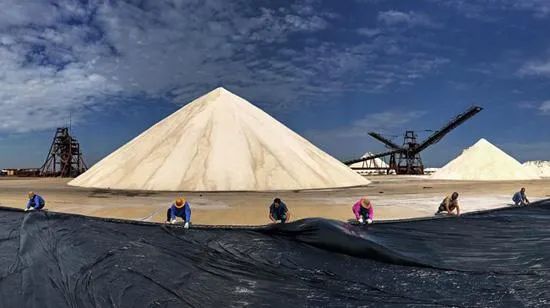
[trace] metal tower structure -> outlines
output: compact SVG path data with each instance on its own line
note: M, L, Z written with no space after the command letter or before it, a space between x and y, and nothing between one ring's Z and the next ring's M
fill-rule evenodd
M84 161L79 142L74 138L70 134L69 128L65 127L57 128L57 129L51 146L45 161L40 170L40 176L61 177L75 177L86 171L88 168Z
M355 163L378 158L389 157L389 170L394 170L398 174L424 174L424 167L420 155L421 152L430 146L440 141L444 136L457 127L484 109L478 106L473 106L455 117L439 130L430 135L427 139L420 143L417 140L417 134L413 131L405 131L403 146L401 146L384 137L380 134L375 132L369 132L370 136L383 143L389 150L389 151L373 155L365 158L361 158L345 162L345 164L350 165Z

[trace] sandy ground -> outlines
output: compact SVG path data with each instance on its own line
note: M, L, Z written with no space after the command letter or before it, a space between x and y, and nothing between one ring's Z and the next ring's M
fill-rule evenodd
M194 224L229 225L257 225L269 223L268 208L273 197L280 197L289 207L293 220L310 217L319 217L346 220L352 217L351 208L352 204L363 195L368 195L374 204L376 219L382 220L432 216L441 200L446 195L456 191L460 193L460 203L463 212L510 206L512 194L523 186L527 188L527 193L532 201L550 197L550 179L542 180L503 182L476 182L432 180L422 176L370 176L372 183L368 187L313 191L184 193L159 192L114 191L78 188L67 186L68 179L52 178L18 178L0 177L0 205L23 208L26 203L26 194L30 189L45 197L48 210L104 217L109 217L161 222L165 220L166 210L176 197L183 196L192 204L192 220Z

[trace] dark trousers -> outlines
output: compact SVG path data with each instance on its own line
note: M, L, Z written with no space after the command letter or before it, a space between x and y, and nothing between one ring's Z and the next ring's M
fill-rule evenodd
M369 215L369 210L363 207L360 207L360 211L359 213L360 215L365 221L370 218Z
M287 218L286 214L277 215L277 213L273 213L272 215L275 220L279 220L282 222L280 223L285 223L287 219Z
M447 211L444 204L441 204L438 209L437 213L445 212ZM451 212L455 210L456 206L451 205L450 204L449 209Z
M168 208L166 216L166 218L167 216L166 221L170 221L171 219L171 208ZM181 218L186 222L184 217Z
M31 205L31 208L34 208L35 210L39 210L43 208L45 206L45 202L40 202L37 206L36 203L33 202Z

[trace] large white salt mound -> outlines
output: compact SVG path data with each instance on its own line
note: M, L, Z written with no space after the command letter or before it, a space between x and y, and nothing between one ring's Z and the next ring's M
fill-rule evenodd
M153 126L96 164L86 172L70 182L69 185L76 186L113 189L179 191L247 191L311 189L367 185L368 181L267 114L247 101L222 88L218 88L195 100Z
M536 173L541 177L548 178L550 178L550 161L543 161L539 160L537 161L528 161L524 163L523 162L523 166L529 169L530 169Z
M433 174L432 178L437 179L464 180L495 181L500 180L520 180L539 179L540 177L533 171L522 166L518 161L484 139L480 139L477 143L463 151L463 153Z

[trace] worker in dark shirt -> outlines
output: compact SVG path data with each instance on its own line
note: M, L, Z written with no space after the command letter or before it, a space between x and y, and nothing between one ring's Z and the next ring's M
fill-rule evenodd
M40 196L31 191L31 192L28 193L28 202L25 211L35 210L39 210L43 208L45 205L45 200Z
M272 222L276 223L280 221L280 223L284 223L290 220L290 213L285 203L280 200L282 199L276 197L270 207L269 217Z

